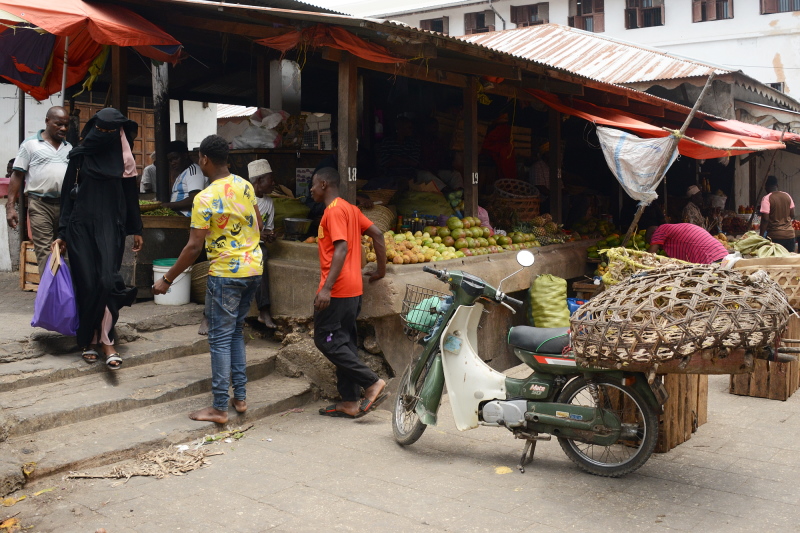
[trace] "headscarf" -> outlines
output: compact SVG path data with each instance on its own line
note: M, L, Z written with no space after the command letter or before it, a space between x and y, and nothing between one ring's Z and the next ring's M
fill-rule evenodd
M81 176L101 180L122 178L126 173L125 160L121 138L123 132L129 149L138 131L138 124L134 121L130 120L117 110L113 108L104 108L96 113L86 124L81 134L82 140L80 145L72 149L68 157L84 156L81 166ZM99 131L98 127L108 131Z

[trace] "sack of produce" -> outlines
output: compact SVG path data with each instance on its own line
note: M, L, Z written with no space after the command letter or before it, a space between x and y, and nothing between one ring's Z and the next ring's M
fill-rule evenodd
M755 231L749 231L743 235L742 239L738 240L733 244L734 250L738 251L743 255L755 255L758 249L766 245L771 244L769 240L760 236Z
M567 303L567 284L565 279L548 274L544 274L537 277L532 284L529 292L531 304L530 324L544 328L569 327L570 312Z
M669 266L637 274L597 295L581 307L570 319L572 345L579 362L610 368L621 368L634 363L653 365L681 358L687 365L692 356L702 351L704 358L724 358L733 350L742 348L758 356L766 346L774 345L786 327L791 310L782 289L762 271L747 275L721 269L716 265L690 265L681 268Z
M289 218L306 218L310 210L311 209L298 199L290 198L277 197L273 199L275 211L274 218L274 228L282 228L284 224L284 219Z
M416 191L405 191L397 195L395 200L395 204L397 208L397 213L404 216L410 215L414 213L436 215L446 214L451 215L454 213L452 208L445 197L441 193L437 193Z

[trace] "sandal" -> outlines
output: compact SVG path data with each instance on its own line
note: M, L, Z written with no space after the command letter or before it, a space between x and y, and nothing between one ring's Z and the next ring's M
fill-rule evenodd
M119 354L115 352L106 356L106 364L108 368L112 370L116 370L120 368L122 364L122 360Z
M93 349L88 348L82 351L82 357L87 363L92 364L98 361L99 353Z

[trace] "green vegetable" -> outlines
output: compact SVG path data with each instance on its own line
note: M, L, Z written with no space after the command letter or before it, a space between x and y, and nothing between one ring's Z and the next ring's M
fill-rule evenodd
M178 216L180 215L171 209L167 208L161 208L149 211L140 214L143 216Z

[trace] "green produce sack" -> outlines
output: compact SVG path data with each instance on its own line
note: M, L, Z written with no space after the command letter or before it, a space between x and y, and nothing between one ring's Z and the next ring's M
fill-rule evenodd
M273 198L275 211L274 220L274 225L275 229L282 228L284 219L287 218L307 218L310 208L308 207L298 199L290 198Z
M531 325L544 328L569 327L569 321L570 315L567 303L567 283L565 279L548 274L544 274L537 277L532 283L529 293L531 303L529 319Z
M441 193L437 193L417 191L405 191L397 196L395 202L397 209L397 213L404 216L412 215L415 211L419 214L432 215L453 215L454 212L447 199Z
M423 300L408 312L406 318L407 322L418 330L423 332L428 333L438 317L438 314L430 313L431 309L437 309L440 303L440 299L436 296L432 296Z

